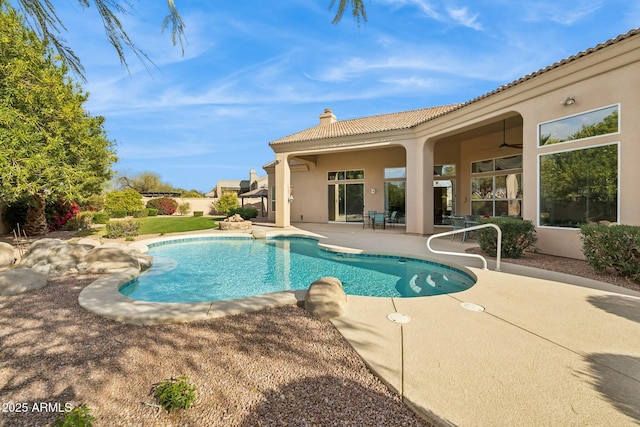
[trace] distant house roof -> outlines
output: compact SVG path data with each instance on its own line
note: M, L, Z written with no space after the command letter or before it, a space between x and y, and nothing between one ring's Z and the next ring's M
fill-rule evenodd
M299 161L295 159L289 159L288 163L289 163L290 166L297 166L304 165L304 163ZM268 163L263 166L263 169L271 168L276 166L278 162L277 160L274 160Z
M259 188L243 193L238 196L242 198L268 197L268 190L265 188Z
M163 197L180 197L182 192L178 192L166 191L164 192L143 192L140 194L144 197L152 198Z
M636 28L624 34L593 47L578 53L500 87L490 92L463 103L414 110L359 118L321 124L273 141L268 144L271 146L281 144L341 137L412 128L426 122L454 111L515 86L543 74L629 38L640 35L640 28ZM270 162L263 167L274 166Z
M275 145L283 143L297 142L364 134L411 128L423 123L435 117L445 114L450 111L457 108L460 104L453 104L445 106L427 108L415 110L338 121L331 123L321 124L271 142L270 145Z

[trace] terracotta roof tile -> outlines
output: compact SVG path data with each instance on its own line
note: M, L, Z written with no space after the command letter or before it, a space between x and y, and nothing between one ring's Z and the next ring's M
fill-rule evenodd
M329 138L333 138L411 128L423 123L435 117L445 114L450 111L457 108L459 104L458 104L414 110L339 121L333 123L318 125L277 140L271 142L270 145L285 143L307 141Z

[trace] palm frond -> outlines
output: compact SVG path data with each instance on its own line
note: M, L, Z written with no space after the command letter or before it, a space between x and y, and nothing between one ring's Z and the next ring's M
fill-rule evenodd
M351 10L351 14L359 27L362 22L367 23L367 17L365 8L364 4L364 0L339 0L337 11L332 23L336 24L340 22L345 12L350 6ZM329 7L330 11L335 6L336 0L331 0Z
M184 29L184 23L176 7L174 0L168 0L168 4L169 14L164 19L162 27L162 32L164 32L169 25L171 25L172 41L175 47L179 42L181 50L183 56L184 54L184 43L186 40Z

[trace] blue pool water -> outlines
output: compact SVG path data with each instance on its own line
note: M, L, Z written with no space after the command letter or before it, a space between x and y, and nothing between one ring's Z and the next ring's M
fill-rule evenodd
M133 299L155 302L202 302L234 299L286 290L307 289L312 282L323 276L333 276L341 279L346 294L383 297L416 297L458 292L473 286L475 279L463 271L436 263L415 259L377 255L360 255L337 253L319 247L316 240L304 238L246 239L233 239L227 238L163 243L150 247L148 254L154 257L154 265L137 279L122 287L119 292Z

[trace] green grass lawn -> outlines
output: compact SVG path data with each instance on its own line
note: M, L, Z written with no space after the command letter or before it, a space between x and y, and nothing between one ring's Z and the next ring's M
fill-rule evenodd
M134 219L142 224L139 230L139 235L154 234L161 234L202 230L210 229L216 227L218 218L206 217L196 217L190 216L178 217L174 216L164 217L148 217Z
M159 216L157 217L133 218L128 218L128 220L132 220L142 223L137 235L159 234L163 234L211 229L217 227L217 221L223 218L183 216ZM106 233L105 227L95 228L78 232L76 236L80 237L89 235L104 236Z

